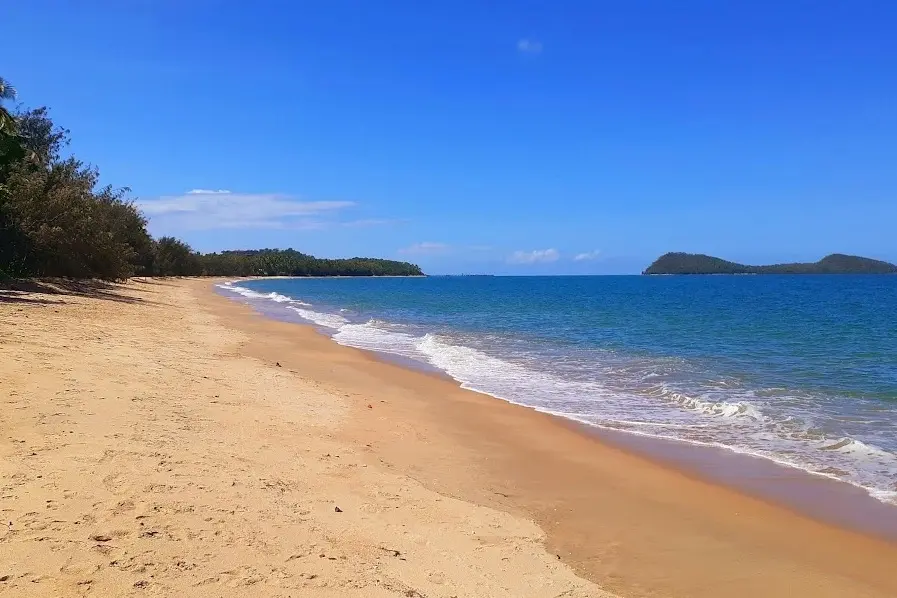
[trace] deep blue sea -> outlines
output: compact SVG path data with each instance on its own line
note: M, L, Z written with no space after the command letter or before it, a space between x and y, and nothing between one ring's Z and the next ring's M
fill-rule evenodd
M397 355L443 371L469 389L602 428L726 448L858 485L880 500L897 504L897 276L703 276L681 277L601 276L595 277L479 277L280 279L244 281L221 286L224 293L237 294L271 315L310 321L341 344Z

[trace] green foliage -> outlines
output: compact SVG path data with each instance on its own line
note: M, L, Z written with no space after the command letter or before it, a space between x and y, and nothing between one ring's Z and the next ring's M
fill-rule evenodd
M26 153L32 157L31 161L35 163L50 164L59 160L62 149L69 144L69 131L56 126L49 116L49 111L46 106L18 113L16 118L19 142Z
M328 259L320 259L294 250L262 249L263 250L229 251L199 255L203 275L228 276L250 276L254 275L273 276L415 276L423 274L418 266L405 262L370 258Z
M745 265L702 254L674 253L667 253L656 260L645 270L644 274L820 274L890 274L897 273L897 266L886 262L862 257L839 254L832 254L815 263L793 263L758 266Z
M14 165L6 179L0 199L0 233L3 237L3 269L13 276L58 276L82 278L122 279L135 273L136 245L149 240L145 227L145 220L133 204L125 198L126 189L97 188L98 171L72 158L43 167L22 163Z
M0 77L0 135L11 136L17 134L16 120L6 107L2 106L4 101L15 100L17 95L15 90L8 81Z
M207 275L230 276L274 275L297 276L336 276L421 275L420 268L409 263L363 258L332 260L320 259L292 250L229 251L204 255L196 252L187 244L173 237L151 238L146 229L146 220L127 195L129 190L99 186L99 171L73 157L62 158L62 150L69 143L68 131L55 125L44 107L13 115L0 105L0 211L0 278L53 277L121 279L134 275L153 276L186 276ZM0 77L0 100L14 98L14 90Z
M173 237L162 237L155 242L154 253L154 261L151 274L158 276L187 276L202 275L202 270L198 256L186 243Z
M25 152L18 134L18 125L16 119L2 103L6 100L15 99L16 95L15 90L0 76L0 185L10 165L25 157Z

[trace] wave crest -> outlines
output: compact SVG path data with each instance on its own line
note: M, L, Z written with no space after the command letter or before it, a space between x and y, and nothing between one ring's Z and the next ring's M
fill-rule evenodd
M323 312L319 312L294 306L288 306L289 309L295 312L301 317L318 325L335 330L339 330L344 326L348 324L348 320L340 315Z
M761 411L755 406L743 401L732 402L723 400L715 401L692 396L670 389L664 385L660 385L654 394L665 399L682 408L705 415L727 418L745 418L753 420L759 420L763 417Z
M294 298L274 292L264 293L260 293L248 288L233 284L233 282L228 282L216 286L219 288L235 293L250 299L264 299L273 301L277 303L290 303L305 306L311 306L311 304L306 303Z
M374 319L362 323L348 319L357 317L357 311L322 311L289 296L273 292L264 294L229 282L218 287L251 300L270 301L295 314L327 331L340 344L412 359L445 372L460 383L462 387L514 403L590 425L639 435L728 449L856 485L881 501L897 503L897 454L836 431L816 426L799 407L804 403L784 394L785 389L752 390L735 380L713 380L694 383L685 361L672 363L669 359L589 354L585 356L535 351L519 342L508 344L502 335L427 332L414 326Z

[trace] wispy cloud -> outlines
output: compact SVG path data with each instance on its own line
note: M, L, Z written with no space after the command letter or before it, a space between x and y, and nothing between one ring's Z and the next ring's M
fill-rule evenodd
M532 39L524 38L517 42L517 51L522 54L533 55L541 54L543 47L542 42Z
M450 248L447 244L438 242L421 242L398 250L399 254L416 255L428 255L444 253Z
M283 194L253 194L235 193L225 190L194 189L182 195L161 197L156 199L138 201L139 207L150 220L152 225L177 230L246 228L301 229L317 229L340 223L336 218L340 211L357 205L350 201L305 201Z
M574 256L573 261L589 261L597 259L600 255L600 250L593 250L595 251L580 253Z
M222 189L216 190L194 189L187 192L188 195L203 195L226 194L230 194L232 191Z
M556 249L550 248L550 249L526 251L516 251L508 258L508 262L514 264L525 264L548 263L557 261L560 257L560 253Z

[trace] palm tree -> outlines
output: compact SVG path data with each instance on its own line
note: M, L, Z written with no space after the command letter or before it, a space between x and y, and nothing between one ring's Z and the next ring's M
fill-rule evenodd
M10 85L8 81L0 77L0 133L11 135L15 135L17 131L16 121L12 114L1 104L5 100L15 100L17 95L15 88Z

